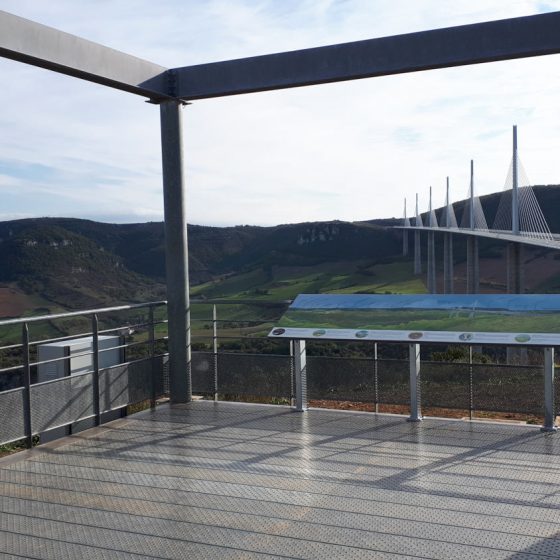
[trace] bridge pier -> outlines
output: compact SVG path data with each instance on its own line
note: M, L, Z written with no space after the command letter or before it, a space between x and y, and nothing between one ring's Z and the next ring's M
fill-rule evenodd
M473 235L467 237L467 288L466 293L474 294L479 293L480 283L479 258L479 248L478 239Z
M408 230L404 229L402 230L403 234L403 256L408 256L409 250L409 241Z
M446 294L454 294L454 274L453 251L453 238L452 233L446 232L444 235L444 287L443 292Z
M414 231L414 275L421 275L422 271L421 258L421 236L419 231Z
M436 279L435 256L435 235L433 231L429 231L428 234L427 261L427 284L428 292L432 294L437 293Z
M507 247L507 293L520 294L524 292L523 256L523 244L512 242L508 242Z

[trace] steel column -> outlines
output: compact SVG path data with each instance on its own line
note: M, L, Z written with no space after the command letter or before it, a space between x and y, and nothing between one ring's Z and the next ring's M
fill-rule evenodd
M479 259L479 248L478 239L473 236L468 236L467 241L467 288L466 293L473 294L479 293L480 286Z
M454 274L453 251L453 238L452 233L445 232L444 237L444 294L454 294Z
M307 394L307 382L306 359L306 347L305 340L294 340L293 343L295 376L295 407L296 411L304 411L308 409Z
M192 396L191 371L191 330L189 292L187 227L182 136L182 104L177 101L164 101L160 105L165 227L167 296L168 304L169 373L170 377L170 397L172 403L190 402Z
M554 352L554 347L546 347L544 350L544 401L545 405L544 424L540 431L551 432L557 431L555 424L555 401L554 397L555 387L554 379L555 375Z
M418 422L422 420L420 394L420 344L414 343L409 345L409 356L410 378L409 384L410 388L410 415L407 421Z

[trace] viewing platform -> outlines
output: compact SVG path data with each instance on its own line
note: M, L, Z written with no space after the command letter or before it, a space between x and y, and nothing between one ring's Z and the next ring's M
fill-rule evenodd
M154 558L256 559L261 558L330 558L531 559L560 557L560 534L558 527L560 464L560 439L533 426L434 419L412 424L402 416L316 409L300 412L284 406L202 401L181 405L163 405L0 460L0 557L45 559Z

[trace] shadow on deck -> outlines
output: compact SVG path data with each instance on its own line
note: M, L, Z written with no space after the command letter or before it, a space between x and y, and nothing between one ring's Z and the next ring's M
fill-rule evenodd
M0 556L59 559L70 558L288 558L325 559L348 558L526 559L560 557L560 537L557 523L560 507L560 438L533 427L430 419L416 425L399 416L314 409L302 414L285 407L201 401L185 405L163 406L45 446L0 460Z

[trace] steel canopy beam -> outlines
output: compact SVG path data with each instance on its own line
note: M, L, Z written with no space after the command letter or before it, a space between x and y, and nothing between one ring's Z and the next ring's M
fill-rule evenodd
M38 23L14 15L0 10L0 56L126 91L152 98L159 99L169 98L167 91L167 68Z
M473 64L560 53L560 11L545 14L460 26L342 44L173 69L175 87L173 94L182 99L192 100L295 87Z

